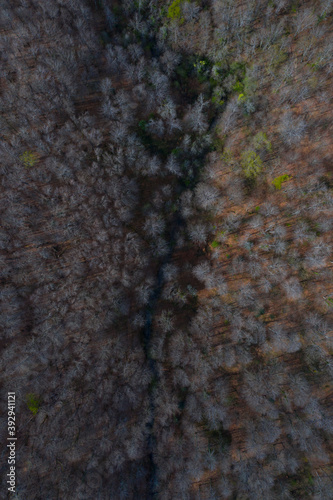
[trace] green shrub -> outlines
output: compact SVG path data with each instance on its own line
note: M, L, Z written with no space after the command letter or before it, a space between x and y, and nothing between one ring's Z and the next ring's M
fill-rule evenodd
M275 178L272 183L275 187L276 189L280 190L281 188L282 182L284 182L290 179L290 176L286 174L280 176Z
M230 165L228 164L233 164L234 159L233 156L232 152L229 148L225 148L223 154L221 155L221 159L225 164Z
M222 83L223 78L225 71L226 73L226 69L225 64L224 66L222 62L216 62L212 67L211 71L211 75L214 81L217 82Z
M253 150L249 150L242 153L241 158L241 166L243 170L244 174L247 179L254 180L261 172L263 167L263 163L260 157Z
M253 141L253 146L255 150L260 151L264 150L268 151L272 151L272 146L270 141L267 139L267 135L263 132L259 132L254 136Z
M222 138L216 135L213 139L213 141L211 149L214 151L221 152L223 151L223 148L224 142Z
M244 86L242 82L238 81L233 85L232 90L237 93L242 93L244 89Z
M29 393L26 398L28 409L34 414L32 415L36 415L40 407L41 402L39 397L35 394L33 393Z
M221 99L218 95L214 95L211 100L213 104L218 105L216 106L221 106L223 105L225 101Z
M324 11L322 15L318 15L317 18L317 24L318 24L325 20L327 16L327 13Z
M168 13L167 17L173 20L178 19L182 22L185 20L181 17L181 4L182 4L184 0L174 0L168 9Z
M210 85L213 87L218 83L212 78L211 77L211 66L212 68L211 62L207 59L198 59L198 58L194 61L193 66L194 70L196 71L199 82L204 83L202 82L210 81Z
M282 64L288 59L288 54L278 45L280 44L276 44L271 46L269 50L270 54L270 65L271 69L275 69Z
M243 80L246 70L246 65L244 62L240 62L234 61L236 62L231 63L229 69L229 74L236 75L237 75L239 80Z
M145 120L141 120L138 125L139 126L141 130L145 131L147 126L147 121Z
M252 75L250 69L249 71L244 78L243 83L243 91L245 95L252 96L254 95L257 89L258 85L257 81L255 79Z
M26 167L30 167L34 166L37 160L37 154L31 151L26 151L19 156L20 160Z
M329 297L325 299L325 301L329 306L333 307L333 298Z
M196 70L198 73L202 73L205 69L207 62L206 60L199 60L193 65Z

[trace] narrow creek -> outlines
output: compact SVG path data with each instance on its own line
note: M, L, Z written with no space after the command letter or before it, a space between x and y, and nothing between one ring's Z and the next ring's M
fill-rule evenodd
M165 257L160 261L159 268L156 279L156 285L150 296L145 313L145 325L143 331L144 352L146 357L154 386L158 385L159 379L157 365L157 361L149 355L152 341L153 329L153 322L155 311L163 289L164 281L163 269L166 264L170 263L173 257L177 231L182 227L185 227L186 223L180 213L180 209L178 208L170 224L170 228L168 238L169 246L169 250ZM154 429L155 419L155 411L154 390L149 390L150 420L147 425L149 429L148 445L150 468L150 474L148 490L148 499L156 499L158 494L158 472L156 463L154 459L154 451L156 442L156 438ZM193 176L191 184L191 190L193 190L199 181L200 177L201 168L198 167L193 170ZM214 115L210 122L208 132L211 132L215 127L219 116ZM189 188L179 180L178 189L179 198L183 192ZM204 163L208 151L203 151L196 159L200 159L200 166Z

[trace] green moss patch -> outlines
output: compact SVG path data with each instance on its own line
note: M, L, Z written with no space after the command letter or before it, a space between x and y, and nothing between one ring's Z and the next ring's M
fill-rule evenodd
M37 160L37 154L31 151L26 151L19 156L20 160L24 165L26 167L30 167L34 166Z
M39 409L41 404L41 400L40 399L37 395L33 393L29 393L28 395L27 393L26 399L27 405L29 409L33 414L34 415L36 415Z
M288 181L290 178L290 176L286 174L280 176L275 178L272 183L275 187L276 189L280 190L282 186L282 183Z

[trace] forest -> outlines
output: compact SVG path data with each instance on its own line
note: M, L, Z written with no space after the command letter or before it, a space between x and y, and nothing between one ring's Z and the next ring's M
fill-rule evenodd
M333 108L333 0L0 0L0 359L1 499L34 500L332 500L333 496ZM15 420L15 488L9 489L10 453L8 446L9 415ZM7 394L15 393L15 407L7 407Z

